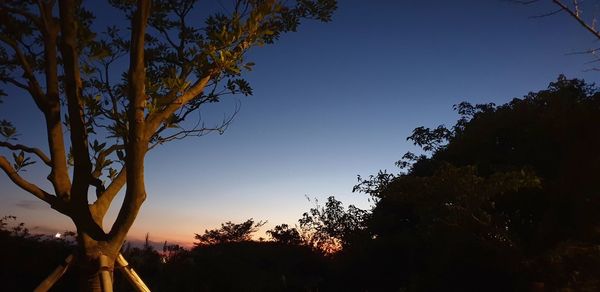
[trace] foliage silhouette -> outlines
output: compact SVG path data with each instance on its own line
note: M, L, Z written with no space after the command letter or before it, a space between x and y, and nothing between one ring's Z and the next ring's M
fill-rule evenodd
M299 221L300 228L304 237L304 240L307 244L327 253L333 253L347 246L351 242L351 238L362 231L366 228L365 224L369 214L368 212L351 205L345 210L341 201L336 200L333 196L329 196L324 206L319 205L318 201L315 202L315 207L304 213L302 217Z
M220 229L206 230L203 235L196 234L194 238L198 241L194 243L196 246L220 244L220 243L237 242L249 241L252 239L251 235L255 232L267 222L260 221L255 223L252 218L242 223L236 224L229 221L222 224Z
M548 289L596 290L600 287L593 273L600 271L599 257L592 251L600 241L598 230L600 219L597 211L600 206L600 151L600 137L595 134L600 127L600 96L594 87L576 79L571 80L562 75L546 89L499 106L491 104L473 105L462 103L455 106L461 117L453 128L417 128L409 138L426 151L423 155L408 154L398 165L408 168L408 173L389 176L376 175L367 180L360 180L355 190L365 192L378 199L367 226L374 238L361 244L362 250L344 250L343 274L358 275L362 272L353 267L366 266L373 267L363 274L363 282L348 284L361 290L377 283L380 289L451 290L527 290L534 285L543 285Z
M256 241L226 242L197 246L190 250L174 245L165 244L162 253L154 249L147 235L145 243L141 246L136 246L126 243L121 251L129 263L144 280L152 291L244 291L250 289L260 291L313 291L323 286L327 276L328 259L308 246L295 244L284 244L276 242L260 242ZM0 220L0 245L6 252L0 254L0 279L4 283L3 289L10 291L30 291L57 265L75 248L71 242L48 237L23 235L24 225L8 226L4 224L11 218ZM77 286L79 275L77 270L69 270L56 284L52 291L78 291ZM115 291L134 291L130 283L119 273L115 273ZM18 227L19 231L15 231L14 227Z
M299 231L295 227L291 228L286 224L282 224L276 226L272 229L266 232L271 238L275 242L281 243L283 244L298 245L303 243L303 240Z
M56 266L62 262L73 249L73 241L64 237L59 239L52 236L32 235L24 223L13 224L17 218L13 216L4 216L0 221L0 248L3 252L0 253L0 279L3 291L32 291ZM65 282L76 283L76 275L70 274L55 286L56 291L65 291L74 290L72 285L65 284Z

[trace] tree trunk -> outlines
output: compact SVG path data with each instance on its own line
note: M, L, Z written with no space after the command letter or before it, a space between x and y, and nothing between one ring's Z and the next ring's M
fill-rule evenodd
M78 269L79 277L79 291L102 292L112 291L112 286L113 272L116 258L120 248L111 247L106 241L97 241L88 236L88 235L84 233L79 235L78 236L78 247L76 268ZM108 273L110 280L109 287L105 287L106 280L103 284L102 272ZM100 260L102 256L107 257L103 260Z

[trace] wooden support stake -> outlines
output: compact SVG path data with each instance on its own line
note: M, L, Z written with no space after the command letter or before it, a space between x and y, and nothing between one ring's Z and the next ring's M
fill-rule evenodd
M133 286L139 290L137 291L144 292L150 292L150 290L145 284L135 271L130 267L128 263L122 255L123 254L119 254L116 260L116 262L120 267L120 269Z
M71 264L73 259L73 255L71 254L65 259L63 263L62 263L44 280L34 289L34 292L45 292L49 290L61 277L66 272L68 268Z
M113 291L112 282L112 278L110 272L110 266L109 261L107 256L103 254L101 254L99 258L100 272L101 281L102 289L103 292L111 292Z

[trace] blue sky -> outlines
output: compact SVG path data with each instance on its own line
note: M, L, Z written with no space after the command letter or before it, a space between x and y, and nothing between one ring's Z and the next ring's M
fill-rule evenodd
M341 1L332 22L327 24L308 22L302 25L297 33L285 35L274 45L255 49L248 57L257 64L247 76L254 89L254 96L233 98L202 112L209 124L232 112L235 102L241 102L241 111L225 134L186 139L156 148L148 154L146 165L147 200L131 232L132 237L140 238L148 231L153 239L191 242L194 235L228 220L240 222L248 218L270 221L266 228L282 223L293 223L313 205L305 196L323 198L333 194L344 202L367 208L369 204L364 195L350 193L358 175L374 174L380 169L396 170L393 163L407 151L416 149L405 139L416 126L451 125L457 118L451 106L462 101L503 103L532 91L543 89L561 73L593 82L598 81L598 73L589 71L589 56L573 56L566 53L588 49L597 45L593 37L564 14L533 20L530 16L555 10L550 4L522 6L494 0L479 1ZM0 175L0 214L14 214L37 230L74 229L68 220L12 185L5 175ZM25 95L16 98L8 97L0 108L0 116L11 119L22 130L21 142L38 145L46 141L40 119ZM27 175L44 186L45 172L34 168ZM98 15L110 15L103 10Z

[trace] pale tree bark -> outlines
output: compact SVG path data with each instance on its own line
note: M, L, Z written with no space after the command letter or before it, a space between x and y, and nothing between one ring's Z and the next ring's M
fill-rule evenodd
M145 118L146 100L145 87L146 77L144 61L144 41L147 23L150 11L150 2L146 0L140 0L132 21L132 31L130 61L128 77L129 85L129 100L130 104L128 109L129 135L126 143L127 155L124 168L127 169L126 181L127 185L124 201L116 220L109 233L109 241L111 245L120 247L136 217L142 204L146 198L146 194L144 178L144 160L148 147L148 138L145 134Z
M70 216L77 227L78 251L78 264L83 274L81 278L81 288L90 291L101 291L100 273L98 269L101 254L107 255L113 264L117 253L106 242L106 236L102 228L102 222L95 220L88 207L87 195L91 180L92 165L90 160L88 144L88 134L85 127L82 93L82 83L80 75L79 52L77 33L78 23L76 16L77 3L73 0L59 0L59 7L61 41L59 45L63 62L65 92L67 103L68 119L71 144L74 162L72 185L66 197L70 207Z
M140 0L137 5L137 9L132 20L130 63L128 78L129 91L128 96L129 102L128 111L129 135L125 146L127 155L125 159L125 167L100 198L107 198L98 204L99 208L89 208L87 200L87 192L92 179L92 166L89 155L81 102L77 62L69 63L65 62L65 67L71 67L75 74L70 75L71 91L66 92L69 103L69 120L71 128L74 158L76 162L74 171L73 184L71 191L76 219L82 227L78 226L78 236L82 250L85 255L85 262L89 268L89 273L85 283L90 291L99 290L100 274L97 269L98 265L98 260L101 255L106 256L108 265L112 269L126 235L133 223L146 196L144 181L144 158L147 151L148 141L144 134L145 125L144 114L146 97L144 88L145 84L144 45L145 31L150 9L150 0ZM127 185L125 198L116 220L108 234L101 232L102 220L113 198L126 181ZM63 55L72 56L77 61L77 49L65 41L65 45ZM67 31L63 33L68 41L71 32ZM70 18L61 16L61 21L68 22ZM100 227L97 233L93 230ZM69 1L65 0L65 7Z
M61 116L59 92L57 44L60 27L52 15L53 6L46 2L40 1L39 6L41 18L41 28L44 45L44 71L46 78L46 94L45 99L46 107L44 111L49 149L52 163L52 169L49 178L53 185L56 194L63 200L68 200L71 186L71 182L68 174L67 161L63 132L61 121Z

